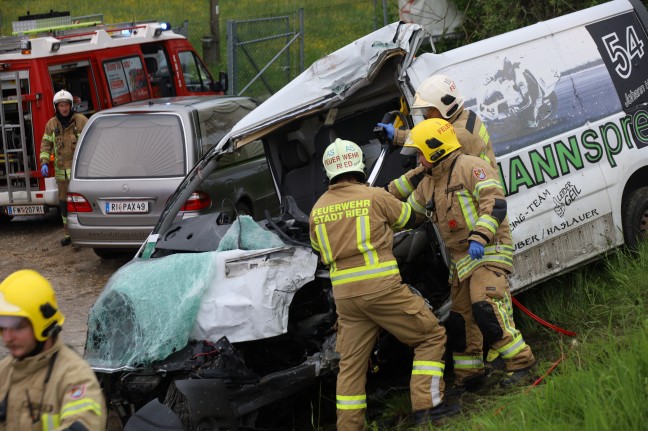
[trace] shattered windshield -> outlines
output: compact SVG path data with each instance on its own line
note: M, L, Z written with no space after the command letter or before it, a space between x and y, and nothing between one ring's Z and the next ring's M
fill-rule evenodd
M197 253L177 253L154 259L135 259L114 274L91 310L88 321L88 337L86 347L86 359L95 368L145 367L163 359L186 346L190 340L208 340L216 342L225 335L231 342L246 341L279 335L287 331L288 309L294 294L299 288L314 278L317 257L308 249L287 247L277 235L264 229L247 216L240 216L228 229L221 239L217 251Z

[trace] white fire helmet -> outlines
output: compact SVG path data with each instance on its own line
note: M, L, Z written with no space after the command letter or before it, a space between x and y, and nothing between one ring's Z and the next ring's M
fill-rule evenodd
M422 116L428 108L437 108L445 119L449 119L463 107L464 99L462 95L458 92L455 82L447 76L443 75L432 75L422 82L419 86L415 94L415 98L411 107L413 111L418 111Z
M343 140L338 138L328 146L323 155L323 163L328 179L332 180L337 176L344 173L355 172L362 174L363 178L366 178L363 152L358 145L351 141Z
M53 103L55 107L59 102L64 101L68 101L72 106L73 104L73 97L71 93L65 90L61 90L55 94L53 99Z

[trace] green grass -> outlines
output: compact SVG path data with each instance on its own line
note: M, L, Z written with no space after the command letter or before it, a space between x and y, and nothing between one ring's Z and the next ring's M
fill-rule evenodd
M280 15L291 15L296 25L296 11L300 8L304 8L305 22L305 45L306 67L319 58L335 50L372 31L376 22L378 27L382 27L382 15L381 2L376 2L378 10L374 11L374 0L329 0L325 2L318 0L280 0L270 1L248 0L219 0L221 48L223 57L222 70L225 66L226 21L261 18ZM190 39L195 47L201 52L201 38L210 32L210 17L209 0L189 2L174 0L164 2L163 8L158 1L143 2L136 0L114 0L103 2L97 7L97 3L89 0L79 0L67 4L52 0L3 0L0 8L2 19L0 34L6 36L11 35L11 23L29 11L33 14L46 13L52 10L58 11L69 10L72 16L79 16L102 13L106 22L121 22L152 19L171 22L174 27L182 24L185 19L189 21ZM398 19L397 0L388 0L388 7L390 22Z
M593 431L616 430L648 430L648 301L648 244L643 244L637 254L620 249L601 260L517 296L528 309L548 321L578 333L573 339L543 327L516 309L515 319L538 359L538 375L544 374L557 362L555 369L537 386L505 391L497 389L479 395L467 394L462 399L462 413L433 429L448 430L511 431L584 430ZM409 428L396 426L409 409L407 395L401 394L388 402L381 420L371 423L372 430ZM391 425L384 427L383 420Z

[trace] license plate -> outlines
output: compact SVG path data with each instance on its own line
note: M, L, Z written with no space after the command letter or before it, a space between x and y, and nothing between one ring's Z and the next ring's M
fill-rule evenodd
M105 205L105 211L107 214L116 213L147 213L149 209L148 205L148 201L108 201Z
M24 205L22 206L7 206L7 214L11 216L30 215L44 215L44 205Z

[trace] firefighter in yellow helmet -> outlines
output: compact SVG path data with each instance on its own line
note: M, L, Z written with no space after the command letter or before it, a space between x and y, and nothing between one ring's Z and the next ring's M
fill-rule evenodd
M424 178L407 200L421 220L427 216L435 223L446 246L451 253L452 307L446 326L449 347L452 351L456 381L460 388L471 389L479 386L484 377L483 347L485 345L498 352L505 362L508 375L500 384L507 387L529 378L535 360L531 350L514 324L508 278L513 269L513 248L508 220L505 196L496 171L483 159L462 153L452 125L443 119L427 119L415 126L401 151L407 154L418 154L418 160L426 169Z
M420 295L416 295L402 282L396 260L392 252L393 231L412 227L416 219L409 205L398 200L383 189L366 186L363 155L359 146L350 141L338 139L328 146L323 156L323 164L331 185L314 206L310 214L310 236L313 249L319 253L322 262L329 267L338 318L337 350L340 354L339 372L336 391L337 427L339 431L364 430L367 401L365 386L370 354L382 327L401 341L414 349L414 357L410 387L414 421L422 423L459 412L459 406L445 405L443 375L445 364L443 358L446 340L445 331Z
M456 83L446 75L438 74L429 77L422 82L417 89L411 108L412 113L420 115L425 119L437 118L444 119L451 123L461 145L460 151L466 154L477 156L488 162L493 168L497 169L495 156L487 129L479 116L474 112L464 108L464 97L459 93ZM406 199L416 187L423 177L425 168L420 165L390 183L387 187L388 191L400 199ZM387 134L393 141L395 145L402 146L410 132L406 129L395 129L392 124L378 123L386 130Z
M41 143L41 149L39 157L41 162L41 174L45 177L49 176L49 170L50 156L54 155L54 174L57 182L59 206L61 213L64 229L64 236L61 242L62 247L71 244L71 239L68 232L67 219L67 191L70 179L73 155L80 135L88 120L84 115L76 113L72 110L73 104L73 95L64 89L54 95L53 102L55 109L55 115L46 123L45 130Z
M64 345L58 335L65 319L58 306L54 290L49 282L34 270L20 270L8 276L0 285L0 330L4 344L11 355L0 362L0 431L20 430L93 431L106 429L105 402L98 382L93 372L86 362L70 348Z

